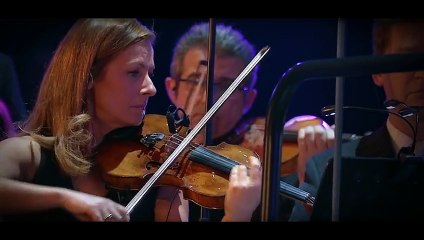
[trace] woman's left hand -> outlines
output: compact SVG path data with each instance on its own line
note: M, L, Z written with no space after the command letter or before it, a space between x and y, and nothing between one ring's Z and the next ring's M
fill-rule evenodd
M262 173L260 161L257 157L249 156L250 170L244 165L238 165L232 168L229 185L225 199L225 215L222 221L250 221L254 211L260 203L261 195L261 189Z

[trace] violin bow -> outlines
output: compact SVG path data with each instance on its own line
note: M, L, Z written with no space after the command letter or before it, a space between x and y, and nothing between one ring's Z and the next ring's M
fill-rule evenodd
M162 175L189 144L211 118L246 77L262 59L266 55L271 48L267 46L260 50L257 54L233 82L216 102L206 113L199 122L190 132L179 145L170 155L137 193L130 202L126 205L127 214L130 214L159 178Z

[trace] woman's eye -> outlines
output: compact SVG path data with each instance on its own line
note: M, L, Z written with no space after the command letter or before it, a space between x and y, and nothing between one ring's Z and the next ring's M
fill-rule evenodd
M139 71L130 71L129 74L133 77L137 77L139 75Z

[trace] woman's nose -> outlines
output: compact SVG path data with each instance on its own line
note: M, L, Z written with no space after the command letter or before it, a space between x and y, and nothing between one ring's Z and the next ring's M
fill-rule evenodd
M143 95L153 96L155 95L157 91L155 85L154 85L152 80L147 74L145 81L144 81L141 89L140 92Z

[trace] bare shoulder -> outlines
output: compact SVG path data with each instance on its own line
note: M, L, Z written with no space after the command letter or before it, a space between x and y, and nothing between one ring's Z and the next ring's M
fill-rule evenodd
M31 180L40 162L41 154L40 146L34 139L29 136L23 136L21 137L15 137L6 139L0 142L0 177L2 177L20 180Z

